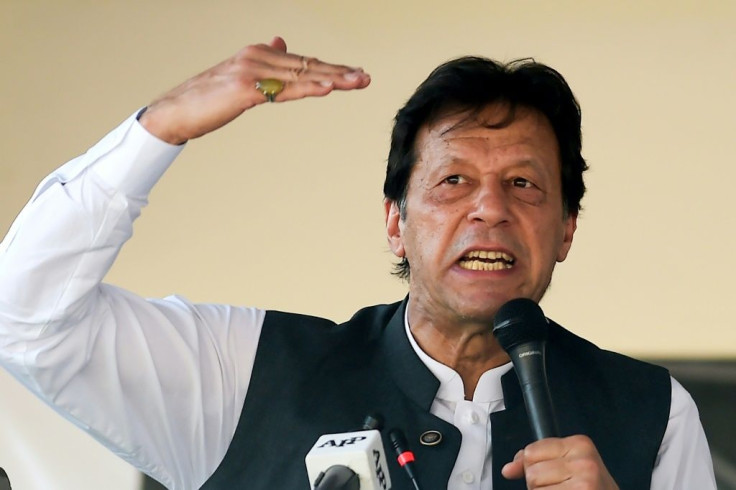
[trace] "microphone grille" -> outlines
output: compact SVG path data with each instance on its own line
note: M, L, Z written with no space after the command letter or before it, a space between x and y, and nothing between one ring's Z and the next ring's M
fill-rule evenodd
M521 344L532 341L546 341L548 334L548 323L540 307L532 300L525 298L518 298L507 302L501 306L494 318L493 334L499 342L503 349L507 351Z

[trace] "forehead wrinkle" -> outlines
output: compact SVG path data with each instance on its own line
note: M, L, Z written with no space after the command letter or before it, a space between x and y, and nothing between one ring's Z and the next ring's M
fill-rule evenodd
M472 158L463 158L464 152L481 150L486 157L495 152L514 153L518 146L519 160L527 161L526 167L545 162L551 157L557 161L559 151L556 136L552 134L556 149L553 155L549 155L539 146L544 138L544 133L552 131L543 115L533 110L521 108L507 124L499 126L496 118L491 119L489 113L484 118L482 113L471 118L466 114L446 116L422 127L415 142L415 164L428 162L439 159L444 164L461 161L472 163ZM510 136L505 131L526 120L526 129L522 132L516 131ZM502 155L492 155L496 158ZM489 111L494 109L489 107Z
M443 128L441 124L426 127L420 138L426 144L422 145L427 147L428 140L437 140L445 142L447 146L454 141L467 142L477 141L481 144L487 142L492 144L491 148L502 148L521 144L525 144L534 147L540 136L538 129L542 126L536 121L533 127L521 133L507 134L504 130L511 128L522 117L520 117L507 126L499 127L478 123L474 125L463 125L459 128L457 124L451 124L449 128Z
M516 138L512 139L506 138L498 139L491 135L462 135L444 140L450 162L463 162L472 163L474 159L465 157L466 153L470 152L473 157L478 156L473 152L479 152L486 159L511 158L515 166L535 166L539 160L545 160L545 155L541 153L535 144L535 139L530 137ZM453 142L460 143L453 146Z

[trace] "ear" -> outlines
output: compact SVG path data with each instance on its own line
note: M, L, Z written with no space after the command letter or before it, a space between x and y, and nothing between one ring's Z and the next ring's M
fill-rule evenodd
M400 225L401 219L399 206L397 202L388 199L384 199L384 205L386 225L387 239L391 251L398 257L402 258L405 254Z
M564 228L563 240L558 251L557 262L562 262L565 260L572 245L573 237L577 227L577 213L570 213L565 219L563 224Z

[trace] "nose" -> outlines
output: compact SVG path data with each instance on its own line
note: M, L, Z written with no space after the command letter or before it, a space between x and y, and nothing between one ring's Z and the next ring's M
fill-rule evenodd
M490 182L484 182L478 186L472 198L471 206L467 216L468 220L475 222L481 222L491 226L496 226L510 222L511 218L509 203L509 197L502 182L495 181Z

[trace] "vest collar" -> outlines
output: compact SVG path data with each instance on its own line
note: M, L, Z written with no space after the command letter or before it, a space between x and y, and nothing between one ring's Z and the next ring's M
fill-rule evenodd
M408 295L401 303L387 324L385 333L382 337L382 349L385 353L386 365L391 376L398 387L407 397L425 410L429 412L439 387L440 383L418 356L412 347L406 335L404 327L404 317L408 299Z

